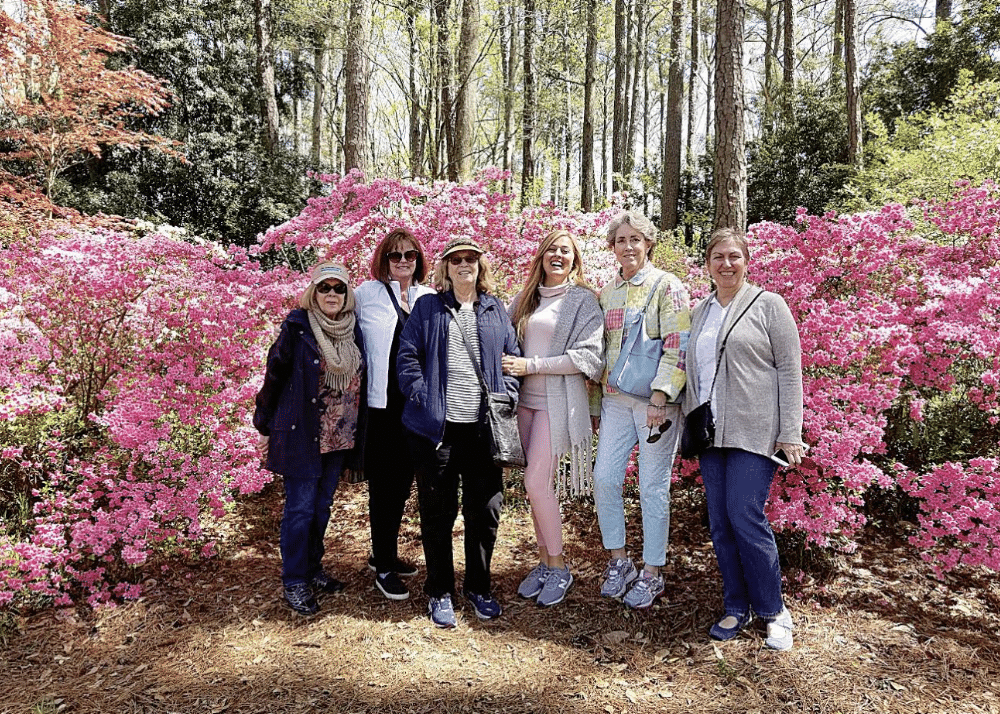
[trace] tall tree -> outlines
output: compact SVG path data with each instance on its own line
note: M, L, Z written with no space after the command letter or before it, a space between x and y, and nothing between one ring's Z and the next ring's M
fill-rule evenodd
M91 157L101 157L103 146L149 147L173 153L171 140L128 127L136 120L156 115L167 109L170 93L163 82L137 68L110 69L109 59L130 47L126 39L111 33L95 22L91 10L56 0L26 0L22 22L0 11L0 101L6 109L7 124L0 132L0 140L5 146L0 157L31 162L37 168L46 197L54 201L56 180L62 171Z
M628 49L629 26L626 0L615 0L614 39L615 46L614 65L614 99L613 108L611 153L612 189L616 191L624 188L623 177L626 155L627 127L629 114L627 107L628 72Z
M794 110L794 68L795 64L794 25L794 11L793 0L782 0L783 14L783 30L784 34L782 67L783 71L782 106L786 121L791 121Z
M419 97L417 82L418 62L418 49L416 23L417 19L417 0L407 0L405 11L405 21L408 43L408 94L407 99L409 106L409 164L411 176L416 177L422 175L424 162L423 153L421 104Z
M743 231L746 224L746 184L747 176L744 127L743 36L746 9L745 0L718 0L715 39L715 155L714 168L715 228L728 227Z
M474 120L477 97L477 85L474 74L475 65L479 51L479 35L480 17L479 0L462 0L460 38L457 61L458 85L455 103L455 140L452 160L455 170L452 180L461 181L469 180L472 173L471 164L474 135Z
M848 121L848 163L858 169L862 169L862 135L860 89L857 53L857 37L856 0L844 0L845 54L846 98Z
M594 169L594 91L596 79L597 35L597 0L586 0L585 6L587 35L585 57L584 104L581 169L581 207L587 213L593 209L595 184Z
M673 0L672 5L666 131L662 172L661 217L661 228L665 230L676 228L678 221L678 203L680 187L683 99L683 73L681 67L681 49L683 37L683 9L682 0Z
M521 206L526 206L533 190L534 174L533 145L535 97L535 83L533 63L534 33L536 18L535 0L525 0L524 44L523 49L523 78L524 88L522 118L522 162L521 185Z
M274 60L272 41L272 23L271 0L254 0L255 20L255 34L257 61L256 68L261 110L262 142L268 155L273 156L277 147L279 136L279 123L275 87Z
M322 154L322 128L324 121L324 109L327 67L327 52L328 32L324 24L318 24L314 29L312 34L314 43L313 54L313 105L311 129L311 143L310 158L313 168L318 170L321 166Z
M693 139L694 135L695 105L695 94L699 63L699 5L698 0L691 0L690 60L687 97L688 117L686 139L686 168L685 195L684 202L687 212L691 212L692 186L695 172ZM685 239L688 246L693 245L693 226L692 221L686 220Z
M370 0L350 0L350 7L347 29L345 67L345 125L344 150L345 170L358 169L365 173L367 166L368 142L367 138L369 105L368 66L368 53L371 19L371 7Z
M503 86L502 113L502 169L507 172L512 171L513 110L516 87L517 50L516 11L515 6L511 5L505 9L501 8L500 16L499 40L501 55L500 61ZM505 190L510 191L511 181L509 174L505 180Z

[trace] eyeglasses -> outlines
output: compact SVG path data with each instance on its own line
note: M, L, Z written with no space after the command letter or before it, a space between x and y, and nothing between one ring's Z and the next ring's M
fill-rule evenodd
M316 291L321 294L327 294L332 290L335 294L342 295L347 294L347 285L343 283L332 284L325 282L316 285Z
M653 433L653 426L650 427L650 433L646 441L651 444L656 443L669 428L672 424L672 420L668 419L661 423L657 429L657 433Z
M448 258L449 263L453 266L458 266L465 262L470 265L478 263L479 255L474 255L470 256L466 255L465 256L453 255Z
M390 262L397 263L404 259L408 262L414 262L419 258L420 254L418 250L409 250L404 252L394 251L387 253L386 256Z

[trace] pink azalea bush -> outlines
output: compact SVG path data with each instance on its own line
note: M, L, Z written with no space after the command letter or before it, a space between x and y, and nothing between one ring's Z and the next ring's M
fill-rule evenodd
M385 233L400 225L415 231L431 260L453 236L475 236L485 247L507 298L518 289L539 239L552 228L566 228L582 239L591 282L600 287L613 276L614 260L601 234L617 205L597 214L577 214L546 205L520 211L499 187L502 173L488 172L469 184L422 184L380 179L365 183L359 174L321 177L329 194L312 199L300 215L263 235L254 255L165 234L135 235L92 228L43 232L0 248L0 606L34 593L64 602L80 596L95 604L141 594L142 568L159 555L211 556L213 526L235 497L259 490L271 478L257 463L250 417L267 346L303 284L303 273L318 259L344 260L358 281L366 279L373 248ZM939 571L965 564L997 568L1000 531L997 430L1000 376L1000 189L990 184L964 188L947 204L926 204L918 223L900 206L849 216L800 214L794 226L763 224L751 227L751 280L785 296L801 328L805 385L805 437L811 448L805 466L780 471L772 489L771 518L779 530L800 533L808 544L848 548L887 494L900 494L914 505L918 524L910 540ZM695 299L707 291L699 259L686 277ZM253 258L275 258L294 267L262 270ZM682 462L676 472L693 478L696 465ZM31 493L21 504L11 493Z

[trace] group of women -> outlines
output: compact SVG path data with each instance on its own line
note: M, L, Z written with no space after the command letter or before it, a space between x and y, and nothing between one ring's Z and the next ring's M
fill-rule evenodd
M555 230L540 242L523 288L507 308L496 296L492 271L481 246L472 238L452 239L437 258L432 290L424 285L428 263L418 238L400 229L382 239L371 262L372 279L354 288L344 265L326 262L315 267L298 309L288 315L271 350L254 417L265 467L284 476L286 497L281 529L282 576L285 600L297 613L317 613L317 595L339 591L344 585L322 569L323 540L337 483L345 468L362 469L368 481L374 586L390 600L410 596L402 579L418 570L398 557L397 545L404 506L416 479L429 618L440 628L455 627L455 573L452 543L461 490L465 559L462 594L477 617L487 620L503 614L491 587L491 566L503 495L503 472L492 459L485 409L487 392L505 392L518 399L517 420L527 462L524 476L538 548L538 561L519 585L518 594L546 607L561 603L575 580L564 553L560 507L563 497L592 493L608 562L600 584L600 594L637 609L649 608L667 589L663 576L669 533L671 471L685 416L706 403L714 415L714 438L699 456L713 542L723 582L723 614L709 629L713 639L731 640L756 617L766 624L766 645L783 651L792 647L792 620L783 602L777 547L764 511L779 452L791 466L803 458L801 362L797 328L784 300L747 282L748 248L745 236L728 228L712 233L705 259L715 290L692 310L682 281L651 263L657 232L643 215L626 210L610 223L606 238L620 269L598 295L586 284L581 250L570 232ZM641 569L627 552L623 488L628 458L637 444L642 533ZM638 333L655 343L650 383L624 389L618 363L627 357ZM596 460L592 452L592 433L598 434Z

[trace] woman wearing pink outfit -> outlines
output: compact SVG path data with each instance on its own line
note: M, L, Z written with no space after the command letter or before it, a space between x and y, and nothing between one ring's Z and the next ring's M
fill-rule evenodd
M504 356L502 365L506 373L523 378L518 408L519 431L526 453L525 485L528 496L539 550L539 563L522 582L517 592L524 598L536 598L539 605L550 606L562 601L574 579L564 559L559 497L589 493L592 488L592 435L586 379L598 380L603 372L603 314L594 293L585 282L581 253L575 240L567 231L557 230L548 234L541 242L533 260L525 287L512 301L510 313L524 357Z

